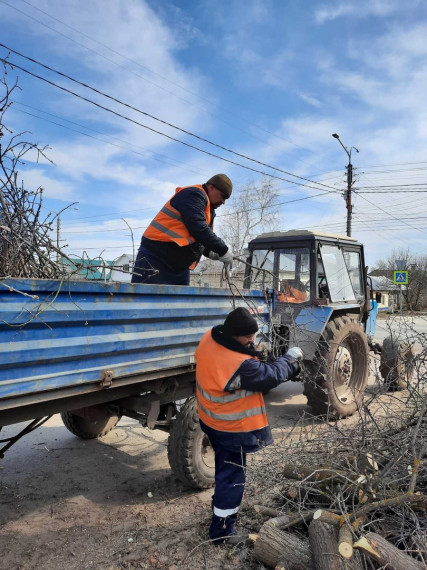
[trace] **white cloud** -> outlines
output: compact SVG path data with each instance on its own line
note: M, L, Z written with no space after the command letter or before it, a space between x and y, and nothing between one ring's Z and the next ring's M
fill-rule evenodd
M378 16L380 17L389 15L403 7L399 0L354 0L352 1L341 1L338 6L336 2L325 4L315 10L314 16L317 23L322 24L328 21L334 20L348 16L355 18L366 18L370 16ZM416 0L412 3L418 4L419 2Z
M43 199L51 199L69 202L74 201L75 198L73 185L66 181L55 180L45 173L44 169L41 165L39 168L27 168L19 173L19 178L23 179L25 188L30 191L34 191L39 188L43 188Z
M299 96L306 102L310 105L316 108L320 108L322 105L321 101L317 98L311 95L304 93L300 93Z

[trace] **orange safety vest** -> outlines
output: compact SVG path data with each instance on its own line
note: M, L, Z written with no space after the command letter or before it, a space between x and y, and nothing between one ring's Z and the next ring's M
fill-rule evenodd
M171 206L171 198L162 208L151 222L144 233L144 237L152 240L166 242L174 242L181 247L195 243L196 239L192 236L182 220L180 212ZM201 185L193 185L195 186L180 187L176 188L175 195L179 192L186 188L191 187L199 188L207 199L205 210L206 223L210 225L211 220L210 199Z
M248 432L267 427L268 423L263 396L261 392L255 392L239 389L231 393L223 390L242 362L253 357L230 350L214 341L209 330L203 336L195 353L196 361L196 390L197 406L199 417L206 425L216 430L226 432Z

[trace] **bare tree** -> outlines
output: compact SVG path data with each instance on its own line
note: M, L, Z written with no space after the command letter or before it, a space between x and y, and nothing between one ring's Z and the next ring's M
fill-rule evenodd
M14 133L5 123L5 116L12 104L12 94L18 87L17 80L10 88L5 71L0 80L0 239L0 278L13 277L55 278L64 275L62 264L57 262L62 254L51 237L54 233L54 223L59 215L50 213L44 215L42 211L42 199L43 189L40 187L35 190L27 190L23 182L19 178L19 168L30 158L35 155L37 162L42 156L50 162L45 153L48 147L41 147L36 143L26 140L27 132Z
M264 178L258 183L251 183L236 189L227 203L227 213L221 222L221 235L225 241L229 244L234 254L240 257L246 245L255 235L273 228L277 224L279 216L275 207L278 196L278 190L273 180L269 178Z
M408 271L408 284L403 293L404 298L407 305L410 310L419 310L423 308L427 305L427 256L423 255L419 256L412 254L409 249L402 249L393 250L390 256L386 259L378 261L376 265L377 269L383 270L389 278L393 278L393 270L397 269L396 264L396 260L400 260L404 262L403 269Z

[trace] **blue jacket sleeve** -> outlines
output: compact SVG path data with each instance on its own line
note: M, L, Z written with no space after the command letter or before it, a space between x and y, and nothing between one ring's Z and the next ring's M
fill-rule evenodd
M244 389L256 392L262 392L271 389L292 378L297 375L300 369L299 365L297 361L287 356L284 356L279 358L272 363L265 363L251 358L244 361L225 387L225 391L234 391L237 389Z
M172 198L171 205L180 212L184 223L192 236L208 251L213 251L221 256L227 252L228 248L224 241L216 235L206 222L205 212L207 197L199 188L189 187L182 190Z

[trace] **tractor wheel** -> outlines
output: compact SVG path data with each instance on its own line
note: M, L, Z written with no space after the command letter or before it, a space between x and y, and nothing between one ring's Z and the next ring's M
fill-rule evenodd
M198 489L205 489L213 486L215 479L214 453L208 437L200 428L195 400L193 396L187 400L172 424L168 441L168 457L171 468L177 478L187 486Z
M392 390L400 390L407 389L413 378L415 369L414 362L414 347L410 342L402 341L392 335L384 338L381 356L380 373L387 387Z
M333 319L327 324L319 342L315 358L311 363L304 363L306 370L304 385L304 393L313 412L320 415L329 415L342 418L352 415L358 407L368 380L369 362L369 350L365 333L357 320L348 316L340 316Z
M75 414L71 412L63 412L61 415L62 420L66 428L73 434L82 439L93 439L103 437L113 429L120 419L120 416L114 415L101 418L97 420L91 420Z

